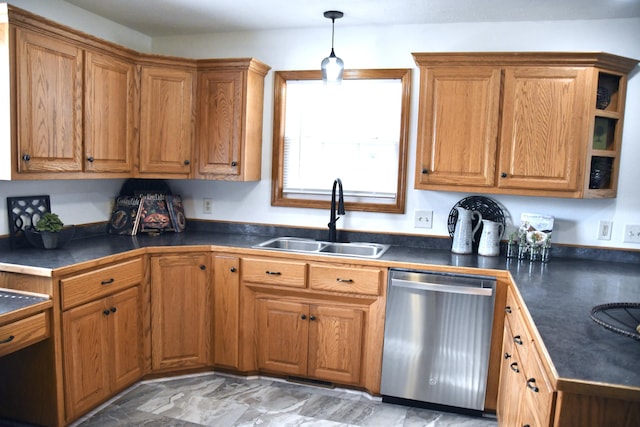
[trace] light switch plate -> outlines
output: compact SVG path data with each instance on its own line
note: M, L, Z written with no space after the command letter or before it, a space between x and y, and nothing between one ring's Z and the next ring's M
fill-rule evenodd
M598 240L611 240L612 228L612 221L606 221L602 220L599 222L598 233L598 237L597 235Z

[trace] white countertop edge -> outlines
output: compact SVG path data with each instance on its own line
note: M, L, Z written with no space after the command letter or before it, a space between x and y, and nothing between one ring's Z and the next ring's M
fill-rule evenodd
M52 277L52 269L48 268L37 267L21 265L8 263L4 263L0 262L0 271L14 273L45 277Z

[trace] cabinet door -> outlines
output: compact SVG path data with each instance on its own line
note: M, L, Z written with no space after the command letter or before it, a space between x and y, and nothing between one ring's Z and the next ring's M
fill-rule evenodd
M498 186L502 188L539 189L553 191L577 191L582 184L583 166L587 138L588 104L585 99L586 94L587 69L568 67L508 67L505 71L502 129L500 145L499 170L500 175Z
M94 52L87 51L86 55L85 120L84 128L85 140L85 171L89 172L130 173L132 169L132 148L135 143L135 82L136 73L134 64Z
M206 252L176 255L151 257L151 302L152 340L152 369L157 370L205 366L210 364L212 339L211 316L212 311L209 269L209 256Z
M112 365L111 379L112 383L112 391L118 391L130 385L142 377L143 368L142 347L142 326L140 292L139 285L112 296L108 301L108 308L111 313L109 316L112 341L110 345Z
M83 55L81 49L73 45L51 37L16 28L16 59L15 66L17 126L17 172L80 172L83 166L82 155L82 119Z
M309 306L304 304L267 299L258 299L257 306L258 326L257 330L258 356L258 367L269 371L294 375L306 375L307 371L308 338L309 322Z
M358 383L360 379L360 373L363 337L363 311L358 309L335 307L320 305L311 305L309 312L309 339L308 372L309 376L329 381L335 381L343 383Z
M501 69L494 67L440 67L432 69L422 68L416 174L416 188L426 188L430 185L494 186L495 178L495 162L497 146Z
M503 339L503 347L497 405L497 415L500 426L508 427L517 425L519 405L520 406L521 387L524 383L523 375L521 369L519 358L514 347L512 334L507 325L505 324Z
M203 175L226 175L231 179L240 174L241 166L240 150L242 126L242 72L234 71L209 71L200 73L198 82L197 143L199 150L199 173Z
M143 67L141 72L140 161L140 174L179 175L186 178L190 176L192 164L192 151L194 127L193 85L193 72L187 70L171 69L156 67Z
M214 260L214 360L216 365L222 365L237 368L239 364L240 320L240 289L239 258L234 256L215 255Z
M64 368L65 404L68 419L73 418L85 412L106 398L109 394L109 371L111 363L109 359L109 314L108 305L104 299L80 306L64 312L62 316L64 360Z

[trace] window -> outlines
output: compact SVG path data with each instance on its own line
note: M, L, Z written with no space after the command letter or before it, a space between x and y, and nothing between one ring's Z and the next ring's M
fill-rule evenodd
M274 120L272 206L328 208L333 181L339 177L343 182L346 210L404 213L411 69L386 69L382 70L345 70L342 85L326 85L322 83L320 71L282 71L274 73Z

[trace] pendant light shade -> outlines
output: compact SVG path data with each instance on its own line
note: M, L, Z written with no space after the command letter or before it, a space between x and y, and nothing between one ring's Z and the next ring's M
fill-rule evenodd
M334 31L335 19L343 18L343 12L337 11L324 11L324 17L332 20L332 39L330 55L323 60L321 64L322 76L323 82L328 83L340 83L343 77L344 65L343 61L335 55L334 48Z

